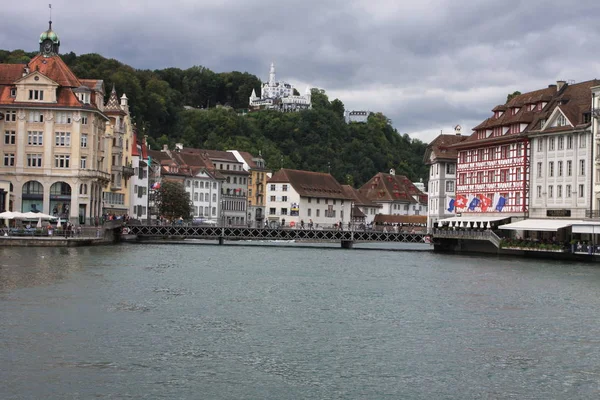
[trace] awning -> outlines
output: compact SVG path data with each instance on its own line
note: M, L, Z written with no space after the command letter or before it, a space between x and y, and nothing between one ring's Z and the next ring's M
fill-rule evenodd
M438 226L444 226L464 228L491 228L491 223L494 222L507 219L512 217L510 215L504 216L471 215L471 216L452 217L437 221Z
M491 216L478 215L476 216L472 216L454 217L438 220L438 224L448 224L454 222L458 223L461 222L482 222L486 223L489 222L493 222L510 218L512 217L510 216L495 217Z
M579 224L584 223L584 221L578 220L556 219L528 219L500 226L499 225L499 229L510 230L537 231L548 231L555 232L559 229L565 228L573 225L574 224Z
M427 215L391 215L377 214L374 218L373 222L376 224L382 224L386 223L397 224L421 224L425 225L427 222Z
M600 234L600 222L584 222L580 224L579 223L575 224L573 224L572 229L572 233L579 233L596 234Z

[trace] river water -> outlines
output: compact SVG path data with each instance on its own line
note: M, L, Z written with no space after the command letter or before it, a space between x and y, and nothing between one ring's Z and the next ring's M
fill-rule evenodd
M125 245L62 249L28 248L0 248L0 399L408 399L587 399L600 398L600 268L596 265L506 258L441 255L428 252L352 249L289 246Z

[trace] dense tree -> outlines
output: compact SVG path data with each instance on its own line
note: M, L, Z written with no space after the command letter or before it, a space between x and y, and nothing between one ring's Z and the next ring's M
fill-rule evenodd
M187 219L191 217L193 208L191 200L182 183L167 180L163 180L160 187L156 192L156 202L160 215L169 220L174 221L180 218Z
M422 159L427 144L406 135L400 135L386 116L380 113L371 114L366 123L345 123L343 118L345 106L338 98L330 102L324 89L311 89L313 109L295 113L263 111L240 116L237 111L248 108L248 99L253 89L260 95L261 81L254 75L239 71L216 73L202 66L194 66L188 69L168 68L161 70L138 70L113 59L107 59L97 54L76 55L72 52L61 56L78 77L104 80L107 97L114 85L119 95L125 92L129 100L131 113L140 133L148 136L148 142L153 149L159 149L166 145L173 149L175 143L182 142L185 146L221 150L236 149L262 155L269 167L275 169L283 167L325 172L330 171L339 182L361 185L378 172L386 172L391 168L413 180L426 179L428 175ZM25 63L36 54L18 50L12 52L0 50L0 62Z
M523 94L519 91L516 91L511 94L508 94L507 97L506 103L507 101L507 103L513 98L517 96Z

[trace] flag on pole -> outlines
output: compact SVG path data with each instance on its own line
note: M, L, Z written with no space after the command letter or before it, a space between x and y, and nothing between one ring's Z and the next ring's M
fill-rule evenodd
M506 203L506 198L502 196L499 196L496 207L495 206L496 211L501 212Z
M487 212L488 210L492 205L492 200L491 198L484 195L480 195L480 205L482 212Z
M480 201L478 197L477 196L473 196L469 203L469 210L473 211L475 208L479 207Z
M463 195L457 195L456 197L455 206L457 209L461 209L466 207L467 203L467 198Z
M455 208L455 199L450 197L451 196L446 196L446 203L447 207L446 207L448 212L454 212Z

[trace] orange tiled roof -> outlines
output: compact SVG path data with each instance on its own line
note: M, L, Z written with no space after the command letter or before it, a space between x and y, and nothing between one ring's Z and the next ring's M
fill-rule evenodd
M29 61L29 67L31 72L38 71L59 84L59 85L73 88L81 86L82 82L78 79L67 65L63 61L60 56L45 57L39 54Z
M11 85L17 80L22 77L25 65L23 64L0 64L0 85Z

